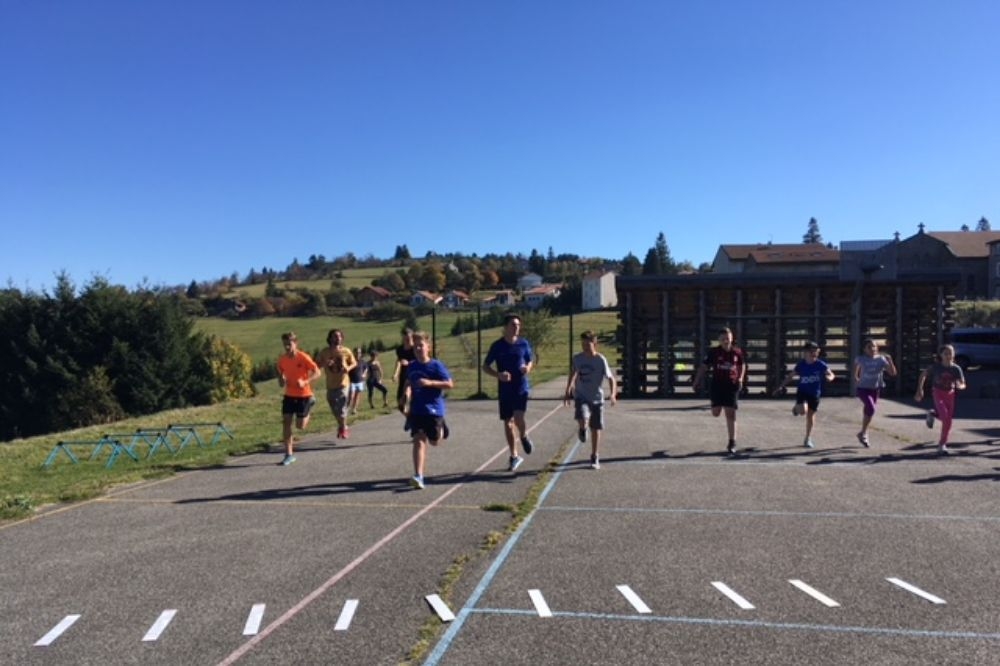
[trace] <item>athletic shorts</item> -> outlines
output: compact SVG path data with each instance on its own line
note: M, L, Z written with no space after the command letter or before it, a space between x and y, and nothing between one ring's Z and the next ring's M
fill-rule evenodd
M364 381L359 382L352 382L349 389L353 392L361 393L365 391L365 387L366 385Z
M430 442L436 442L438 441L444 419L442 417L434 415L410 415L409 420L411 428L412 435L422 432Z
M796 404L806 404L810 412L817 412L820 400L820 395L810 394L796 393Z
M284 396L282 403L282 415L289 414L294 415L301 419L308 417L311 409L315 403L315 399L313 396L303 397L298 397Z
M710 402L712 407L729 407L734 409L738 409L738 398L739 390L736 386L728 385L718 386L713 383L710 389Z
M515 412L525 412L527 405L529 393L508 394L501 391L498 402L499 404L499 416L502 421L506 421L513 418Z
M593 402L577 399L575 399L575 419L580 420L589 420L589 429L598 430L603 430L603 402Z
M327 401L335 417L345 418L347 413L347 401L348 403L347 389L343 388L327 389Z

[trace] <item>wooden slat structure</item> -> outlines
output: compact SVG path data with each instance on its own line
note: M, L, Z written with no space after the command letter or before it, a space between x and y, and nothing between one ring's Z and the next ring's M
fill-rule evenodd
M899 369L899 376L888 380L886 395L901 395L914 390L918 376L947 336L958 275L912 275L888 281L846 281L833 273L768 273L705 274L692 276L619 276L616 282L619 304L622 395L631 398L693 395L690 380L709 347L715 344L720 328L729 327L748 357L747 396L768 395L799 359L803 342L814 339L823 349L823 357L840 378L824 389L825 395L853 395L854 388L850 370L865 338L872 337L892 356Z

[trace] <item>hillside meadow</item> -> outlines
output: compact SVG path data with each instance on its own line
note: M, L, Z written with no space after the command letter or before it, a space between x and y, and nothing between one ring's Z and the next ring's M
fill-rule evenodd
M6 442L0 446L0 521L28 517L37 509L54 503L83 501L97 496L118 485L170 476L178 471L224 464L228 456L275 450L280 437L280 391L275 381L258 383L258 396L214 405L167 411L110 424ZM268 318L251 321L197 319L197 329L233 342L257 361L275 358L281 352L280 333L295 329L306 350L323 346L328 329L341 327L352 347L380 337L388 345L395 345L403 322L373 323L338 317L292 318ZM188 446L175 456L163 451L147 459L148 445L137 446L138 462L122 455L110 470L105 467L108 457L107 450L94 460L87 460L92 447L82 446L75 449L80 461L75 465L62 453L49 468L41 466L58 441L95 441L105 434L127 435L139 429L163 428L172 423L221 423L233 430L234 440L224 439L213 447ZM554 345L539 350L540 360L532 379L537 384L567 374L570 355L579 349L578 334L588 327L609 340L618 325L614 312L578 314L573 319L574 340L570 340L570 317L554 317ZM445 312L438 317L437 355L448 365L457 384L448 397L452 400L467 399L479 390L476 332L451 337L450 329L457 315ZM315 410L309 432L316 433L332 430L334 423L330 411L321 405ZM364 402L357 420L366 420L392 412L392 407L370 410ZM483 354L490 343L500 335L499 327L482 331ZM614 368L619 362L617 350L609 342L601 347ZM495 396L495 383L483 374L481 383L485 394ZM395 355L390 351L385 354L385 371L391 373ZM430 331L430 316L418 319L420 327Z

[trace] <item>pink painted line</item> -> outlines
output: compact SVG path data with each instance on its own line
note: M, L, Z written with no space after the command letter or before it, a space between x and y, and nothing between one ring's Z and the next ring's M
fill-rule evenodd
M217 666L227 666L234 663L279 628L293 618L310 604L384 547L410 526L437 506L448 497L467 484L463 482L455 485L440 496L387 534L338 572L314 590L225 658ZM494 463L499 458L509 450L505 446L472 473L479 473ZM528 429L527 435L563 406L559 404Z

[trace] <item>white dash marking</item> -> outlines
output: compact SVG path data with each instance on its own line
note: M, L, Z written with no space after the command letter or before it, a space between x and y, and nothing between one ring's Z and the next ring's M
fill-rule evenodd
M540 590L536 589L529 590L529 595L531 598L539 617L548 618L554 617Z
M627 585L617 585L616 587L621 594L625 597L638 613L643 614L648 614L652 612L651 610L635 592Z
M266 604L260 603L253 605L247 619L243 632L243 636L250 636L255 635L258 633L264 614Z
M925 599L930 602L936 604L946 604L946 601L919 588L897 578L886 578L887 581L899 587Z
M431 606L442 622L450 622L455 620L455 616L451 610L440 597L438 594L433 594L425 597L426 600Z
M751 610L755 608L750 602L730 588L730 587L723 582L717 581L712 583L715 588L744 610Z
M800 580L796 579L790 579L789 583L811 596L828 607L840 607L839 603L831 598L820 592L814 588Z
M348 599L345 603L336 623L334 629L336 631L346 631L350 625L359 603L358 599Z
M177 613L176 609L164 610L158 618L146 633L142 640L144 642L149 642L158 640L163 631L165 630Z
M65 617L54 627L34 644L36 646L47 646L54 642L58 637L72 626L81 616L80 614L72 614Z

